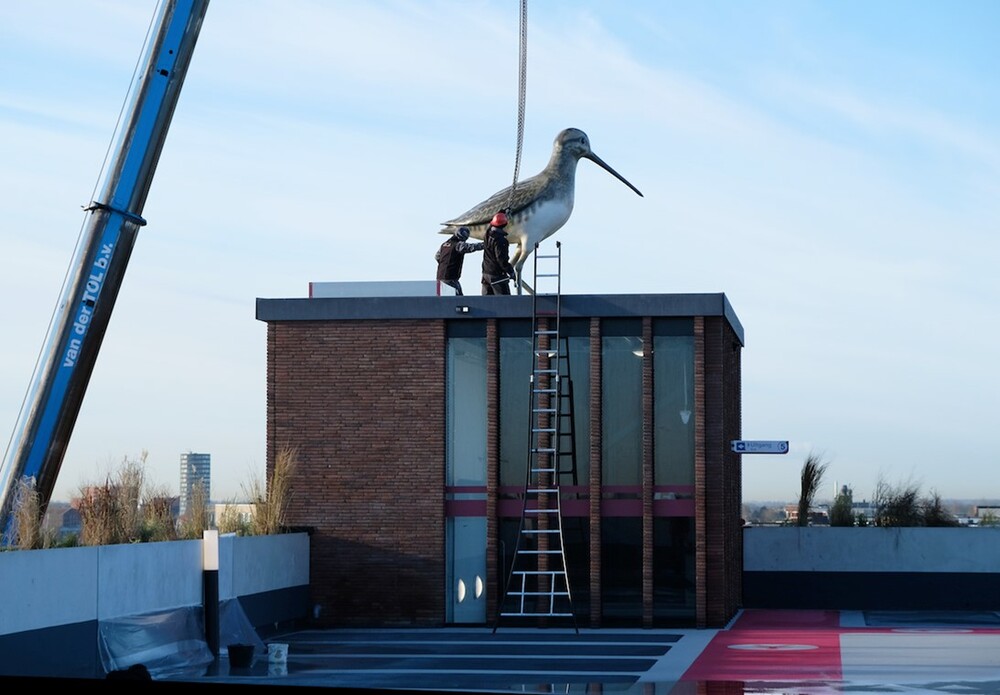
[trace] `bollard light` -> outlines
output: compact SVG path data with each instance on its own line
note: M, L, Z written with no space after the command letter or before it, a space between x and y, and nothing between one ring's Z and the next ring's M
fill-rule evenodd
M217 657L219 653L219 641L220 637L219 624L219 540L218 530L203 530L202 554L203 564L203 603L205 636L207 645L213 655Z
M218 530L203 530L203 537L202 553L203 563L203 570L219 571L219 535Z

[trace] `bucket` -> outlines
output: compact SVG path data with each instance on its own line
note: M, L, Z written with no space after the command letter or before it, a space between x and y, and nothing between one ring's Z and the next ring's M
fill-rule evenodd
M250 666L254 655L254 645L250 644L229 644L227 647L230 665L233 667L244 668Z
M283 664L287 663L288 648L288 644L282 643L271 643L267 645L269 663L274 664Z

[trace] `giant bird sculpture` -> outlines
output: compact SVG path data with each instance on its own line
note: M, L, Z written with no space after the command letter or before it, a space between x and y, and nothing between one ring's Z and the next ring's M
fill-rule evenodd
M579 129L567 128L559 133L555 139L549 162L539 174L516 183L512 196L510 187L503 189L456 218L443 223L441 234L454 234L459 227L469 227L471 237L482 240L493 215L502 209L507 213L508 221L506 228L509 242L518 246L510 261L516 272L518 295L523 288L532 293L532 288L522 280L522 267L536 245L556 232L568 221L574 206L575 175L578 161L582 158L591 160L613 175L640 196L641 192L593 152L587 135Z

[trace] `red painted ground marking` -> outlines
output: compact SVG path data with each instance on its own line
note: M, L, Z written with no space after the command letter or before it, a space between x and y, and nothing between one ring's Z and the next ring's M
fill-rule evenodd
M835 611L784 611L747 610L731 628L718 633L681 678L685 681L776 681L801 680L843 680L839 640L839 613Z

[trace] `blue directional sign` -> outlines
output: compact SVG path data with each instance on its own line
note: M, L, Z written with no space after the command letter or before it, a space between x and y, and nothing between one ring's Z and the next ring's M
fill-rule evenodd
M783 441L779 440L759 440L755 441L741 440L733 440L731 443L732 451L741 454L787 454L789 449L789 444L787 440Z

